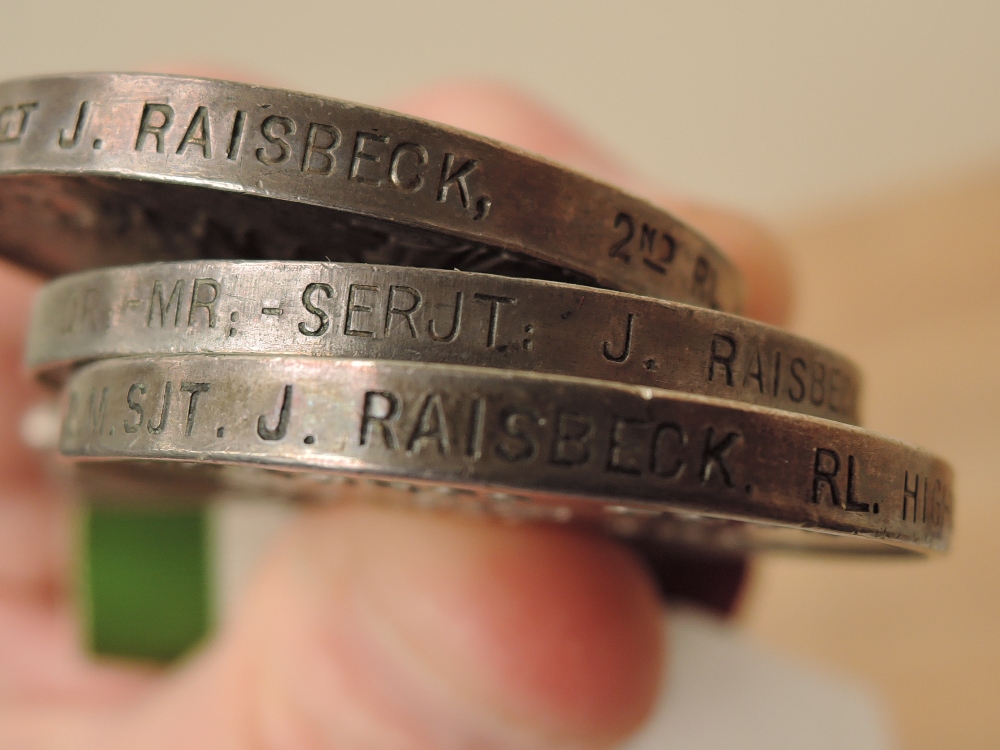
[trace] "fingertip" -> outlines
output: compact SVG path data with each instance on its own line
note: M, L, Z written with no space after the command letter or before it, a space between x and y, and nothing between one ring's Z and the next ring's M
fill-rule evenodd
M26 373L23 359L29 320L35 297L43 281L38 276L4 259L0 259L0 473L7 481L8 485L22 489L36 484L42 475L38 454L21 440L20 426L26 412L31 405L51 396Z
M792 276L786 253L773 234L756 222L735 212L664 196L662 192L624 168L601 147L582 134L565 119L526 93L506 84L489 81L451 81L424 88L394 103L395 108L413 115L442 122L490 137L539 154L648 198L665 207L717 245L743 272L747 289L744 315L775 324L786 323L792 311Z
M452 80L422 88L390 103L393 108L411 115L443 123L491 138L543 156L603 180L627 186L634 185L634 178L597 144L584 135L565 118L521 89L499 81Z
M23 347L27 324L34 298L43 281L37 274L13 263L5 258L0 258L0 308L3 318L0 334L5 347ZM19 348L12 353L20 354Z
M680 218L701 232L725 253L741 271L746 287L746 300L742 315L776 325L786 324L790 319L794 306L794 282L793 271L787 251L777 236L760 223L735 211L674 199L664 199L659 202L667 206Z

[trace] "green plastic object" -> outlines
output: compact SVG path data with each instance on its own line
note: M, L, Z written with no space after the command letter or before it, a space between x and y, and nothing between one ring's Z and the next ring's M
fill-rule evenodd
M171 508L101 503L92 500L84 505L82 556L82 597L86 634L90 649L97 655L165 662L181 657L206 636L213 623L209 511L203 506L184 506Z

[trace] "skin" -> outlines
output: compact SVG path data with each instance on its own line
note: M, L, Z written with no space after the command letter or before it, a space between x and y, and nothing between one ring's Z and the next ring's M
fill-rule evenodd
M640 726L656 699L668 640L661 605L649 573L632 553L618 542L579 531L532 525L512 525L369 505L351 498L336 507L306 509L268 553L238 611L212 641L180 665L163 671L87 658L79 645L71 598L71 505L45 475L39 458L19 442L18 426L25 409L47 395L24 376L20 366L28 313L41 280L0 261L0 669L0 746L30 750L57 748L320 750L328 748L586 748L611 746ZM790 310L789 275L773 237L746 219L660 193L632 177L558 117L517 92L495 85L455 83L428 89L397 103L394 108L489 135L615 182L666 206L711 238L741 266L749 282L749 315L780 324Z

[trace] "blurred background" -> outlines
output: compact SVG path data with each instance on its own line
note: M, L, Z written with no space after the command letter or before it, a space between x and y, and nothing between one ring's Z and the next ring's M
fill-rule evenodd
M1000 499L994 470L1000 443L1000 147L1000 4L996 0L788 2L626 2L507 0L503 3L287 0L283 2L46 2L6 3L0 28L0 77L89 70L159 70L208 68L307 91L376 104L387 104L417 87L445 80L487 79L518 85L565 116L648 181L680 195L734 207L767 221L786 241L799 285L794 328L858 359L867 374L866 424L940 453L954 461L958 473L956 531L952 554L925 563L776 557L759 562L741 614L744 626L768 646L870 684L886 698L904 748L1000 748Z

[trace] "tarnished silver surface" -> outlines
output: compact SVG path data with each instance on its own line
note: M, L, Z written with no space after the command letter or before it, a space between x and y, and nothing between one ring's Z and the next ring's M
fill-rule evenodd
M411 484L429 484L516 498L526 507L546 508L551 517L616 513L639 524L655 525L664 513L710 520L706 534L721 521L740 521L847 536L806 535L800 545L871 550L873 540L915 549L946 549L952 522L952 473L945 462L911 446L828 420L674 392L588 380L446 365L305 358L196 355L107 360L84 366L68 381L60 451L74 459L149 459L237 465L291 472L317 472Z
M0 83L0 253L46 273L57 274L99 266L163 260L210 258L339 260L451 268L582 282L734 312L740 311L743 291L738 272L708 241L658 207L588 177L488 139L383 110L283 90L186 77L124 74L86 74Z
M712 310L579 286L449 271L355 264L205 261L143 265L91 271L60 278L46 285L38 297L28 339L28 366L57 379L67 364L116 356L203 353L306 355L433 362L503 368L602 379L733 399L854 423L858 422L859 371L848 359L779 329Z

